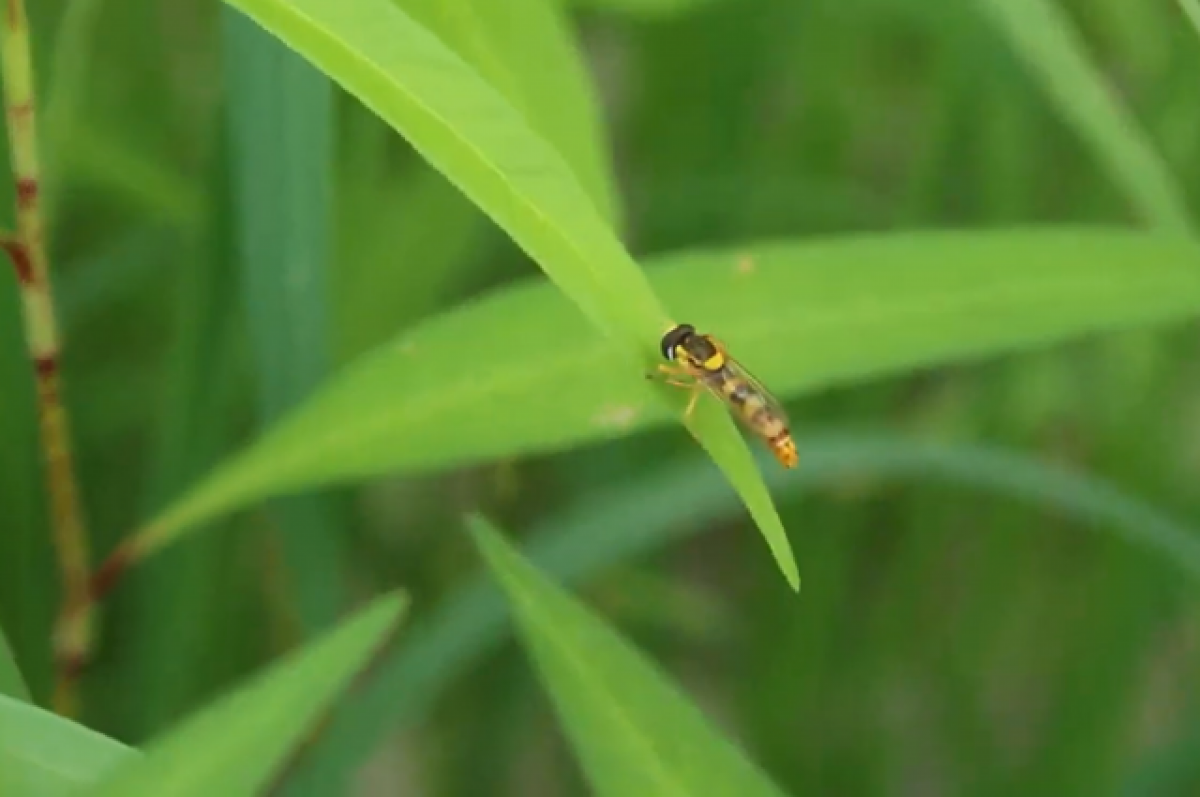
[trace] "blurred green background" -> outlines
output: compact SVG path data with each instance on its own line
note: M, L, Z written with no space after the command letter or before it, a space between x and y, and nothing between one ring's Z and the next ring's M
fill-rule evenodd
M1185 795L1200 791L1196 592L1173 562L1112 533L1200 524L1200 373L1195 332L1179 327L1115 334L982 362L829 389L789 403L805 464L796 478L770 476L805 582L799 599L790 593L742 509L677 425L580 450L366 483L262 504L162 552L132 574L106 605L98 658L86 681L86 724L135 745L369 596L401 584L414 595L415 640L438 639L439 614L482 569L460 525L463 512L484 509L508 528L560 535L554 566L672 674L790 793L833 795ZM461 300L537 273L510 241L381 122L302 64L261 47L266 37L220 5L202 0L41 0L32 4L58 300L65 341L65 377L87 513L98 555L354 357ZM587 0L569 15L596 88L619 187L623 236L636 256L749 241L903 229L996 227L1047 222L1130 222L1129 207L976 3L915 0L718 0L651 3ZM513 639L479 618L498 609L495 597L465 606L463 623L353 704L287 787L297 794L575 795L586 791L545 697ZM39 700L47 699L51 673L47 638L58 600L41 490L32 399L13 281L0 279L0 621ZM1200 185L1200 41L1171 0L1072 0L1064 5L1110 85L1141 122L1181 186ZM611 529L641 526L645 537L615 551ZM1044 469L1064 466L1094 481L1053 481ZM299 284L283 302L279 284Z

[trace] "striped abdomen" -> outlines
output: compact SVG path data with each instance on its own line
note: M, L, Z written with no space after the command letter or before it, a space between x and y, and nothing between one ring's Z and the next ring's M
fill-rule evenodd
M777 459L787 467L794 467L798 460L796 448L790 434L786 417L779 408L742 376L726 366L719 369L707 372L701 377L705 385L724 399L743 423L766 441Z

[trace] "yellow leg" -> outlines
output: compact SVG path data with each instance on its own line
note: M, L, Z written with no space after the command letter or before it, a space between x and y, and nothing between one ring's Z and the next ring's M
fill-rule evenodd
M657 366L659 371L666 375L666 379L654 374L647 374L646 379L655 379L669 385L680 387L692 388L696 386L696 379L684 369L667 365L661 364Z
M690 373L685 369L678 366L672 366L660 363L657 367L659 371L667 375L667 377L659 380L666 384L691 390L692 394L683 416L685 423L695 409L700 396L704 391L704 386ZM647 374L647 379L655 379L655 375ZM684 381L677 377L681 377L687 381Z
M702 392L702 387L698 384L693 386L693 392L684 414L683 418L685 422L690 416L694 410L698 400Z

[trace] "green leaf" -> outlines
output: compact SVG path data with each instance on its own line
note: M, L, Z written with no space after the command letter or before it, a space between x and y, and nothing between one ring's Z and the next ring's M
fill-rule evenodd
M767 469L767 483L787 500L852 483L876 482L885 491L890 485L946 484L976 495L1002 497L1073 521L1098 534L1108 533L1160 558L1184 578L1200 584L1200 534L1112 484L1055 466L1018 452L975 445L952 445L895 435L828 433L800 437L797 441L804 455L798 470ZM471 578L406 631L405 643L380 664L362 690L342 704L305 767L305 774L322 785L321 793L337 793L354 770L393 734L419 725L454 683L500 646L511 630L509 612L492 580L481 574ZM543 521L523 541L523 553L535 566L569 585L584 584L601 573L645 557L677 541L718 528L737 508L736 500L710 467L690 456L627 478Z
M0 695L0 794L16 797L55 797L78 794L81 788L94 784L124 762L136 761L140 756L136 751L78 724L36 706Z
M1049 345L1081 335L1191 318L1200 310L1200 245L1182 239L1122 231L1062 229L1026 232L903 233L802 244L761 245L740 250L681 253L663 258L651 270L655 284L688 314L684 317L725 339L731 351L777 393L787 398L837 384ZM362 358L244 454L231 461L155 521L153 532L165 535L263 497L325 483L454 466L506 456L558 450L665 424L673 416L643 394L640 375L624 372L615 345L579 326L572 308L545 283L532 283L501 291L430 320L387 347ZM717 402L704 400L701 411L725 412ZM479 341L487 341L487 358L479 358Z
M560 719L595 793L603 797L704 795L708 797L783 794L762 771L716 731L685 695L653 664L591 612L534 568L483 520L472 519L473 536L507 596L525 645L554 701Z
M1063 9L1053 0L980 0L987 16L1032 71L1034 79L1051 100L1057 110L1089 146L1100 164L1146 222L1182 234L1191 229L1190 215L1183 193L1169 170L1133 116L1119 104L1099 70L1088 59L1082 38Z
M1178 3L1191 25L1199 36L1200 34L1200 0L1178 0Z
M532 129L519 112L454 53L389 0L227 0L309 60L398 131L516 241L579 306L593 323L651 363L655 359L658 339L670 322L645 278L581 188L561 156Z
M617 212L611 165L590 79L573 36L568 19L556 3L545 0L507 0L503 3L462 0L393 0L414 20L439 37L524 116L531 128L559 152L603 216L611 222Z
M5 695L29 702L32 700L30 693L14 657L9 644L2 629L0 629L0 695Z
M228 95L227 125L241 295L253 346L260 423L265 429L305 399L327 376L331 343L327 281L331 214L331 159L333 151L333 87L323 75L244 16L226 6L223 13ZM341 520L336 502L328 495L305 495L275 501L269 510L278 529L288 587L296 599L299 619L307 631L323 628L336 618L341 600L338 576L342 551Z
M402 596L392 595L378 599L334 630L277 663L249 683L207 707L146 747L145 757L120 766L87 794L93 797L132 797L169 794L173 796L256 793L266 786L314 722L374 654L398 622L406 603Z
M488 223L464 197L438 173L421 163L398 179L384 168L385 157L378 157L373 165L376 173L371 179L344 177L338 188L339 235L337 268L332 276L337 302L338 362L345 363L387 340L416 319L443 305L469 283L473 271L488 262L476 256ZM407 262L422 264L422 269L394 269L382 273L379 264L388 262L402 251Z
M534 259L614 346L613 374L622 374L646 400L666 403L668 394L640 378L644 369L657 364L659 338L672 324L646 279L553 148L532 131L522 117L451 51L387 0L290 0L227 0L315 64L406 137L419 152L471 198ZM782 524L747 450L726 413L700 412L687 425L739 491L793 589L798 589L799 577ZM161 544L176 531L150 528L144 539L149 546Z
M641 20L672 19L683 16L690 12L715 4L724 0L559 0L563 5L591 10L617 13Z

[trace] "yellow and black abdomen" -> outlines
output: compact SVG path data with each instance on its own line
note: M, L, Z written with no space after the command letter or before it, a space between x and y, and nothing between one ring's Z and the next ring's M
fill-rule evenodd
M727 366L704 373L702 378L706 385L721 396L745 425L768 443L777 459L787 467L794 467L798 460L798 455L788 427L787 419L773 403L747 379Z

